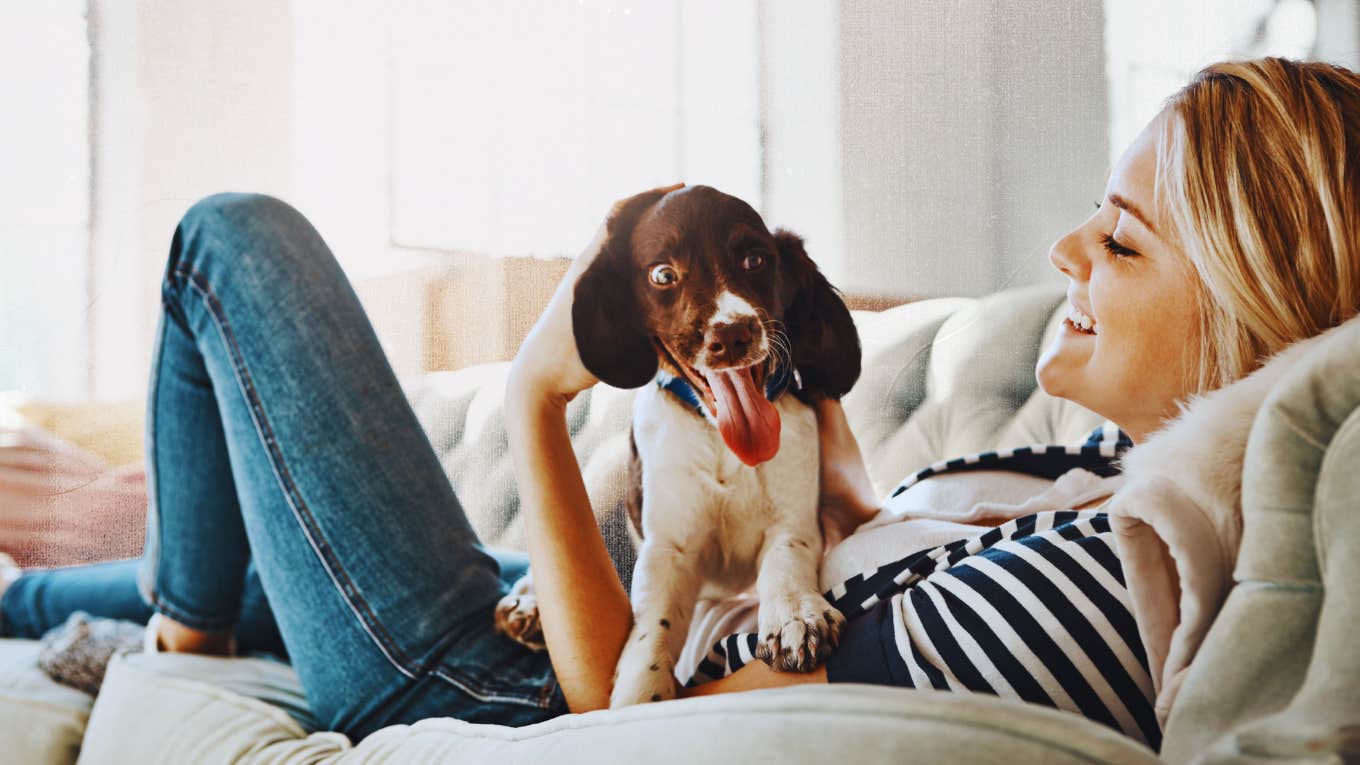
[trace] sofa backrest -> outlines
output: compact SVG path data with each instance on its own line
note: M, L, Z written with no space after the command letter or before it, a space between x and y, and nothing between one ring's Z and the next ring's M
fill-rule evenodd
M1259 413L1248 447L1243 486L1244 535L1234 587L1190 669L1169 720L1162 755L1169 762L1224 762L1275 754L1342 752L1360 758L1360 651L1355 635L1360 609L1360 513L1355 512L1360 485L1360 322L1351 322L1278 385ZM1103 421L1097 414L1038 390L1033 371L1040 354L1059 330L1066 297L1058 286L1018 288L981 298L937 298L855 316L864 349L864 374L843 402L879 494L887 493L904 476L933 461L986 449L1027 444L1078 442ZM523 547L523 534L503 426L503 391L507 364L429 375L409 383L407 392L479 534L490 545ZM631 550L621 507L632 393L600 385L578 397L568 408L569 428L593 503L626 582Z
M928 299L880 312L855 312L864 352L862 377L843 402L850 422L861 443L875 488L883 495L909 473L940 459L991 448L1039 443L1079 443L1102 419L1086 409L1039 391L1033 372L1040 353L1058 330L1065 296L1060 287L1046 285L1014 289L981 298ZM431 374L409 382L406 391L478 533L489 545L522 549L525 542L503 424L503 391L508 364L501 363ZM599 385L577 397L568 408L569 429L593 503L612 548L630 545L621 508L633 392Z

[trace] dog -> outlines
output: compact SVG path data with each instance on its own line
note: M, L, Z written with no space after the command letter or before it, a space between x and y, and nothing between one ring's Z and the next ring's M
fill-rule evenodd
M845 620L818 591L822 541L818 521L819 439L813 403L822 398L840 399L860 376L861 347L848 307L806 253L802 238L786 230L769 231L758 213L742 200L706 186L690 186L671 191L642 194L627 201L608 222L603 248L575 285L572 322L583 365L603 382L619 388L640 388L634 403L626 506L640 546L632 583L634 627L618 663L611 708L671 698L677 693L673 674L697 601L757 589L760 644L755 655L776 670L807 672L816 667L837 643ZM534 648L543 647L530 577L525 576L496 607L496 624L502 632Z

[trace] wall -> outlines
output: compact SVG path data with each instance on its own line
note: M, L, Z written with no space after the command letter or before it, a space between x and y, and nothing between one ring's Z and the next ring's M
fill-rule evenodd
M81 395L87 387L90 326L86 312L90 158L88 147L88 52L82 3L74 0L38 4L0 3L0 388L47 389L62 397Z
M230 3L187 3L170 0L92 0L90 17L94 47L94 147L92 281L89 310L94 316L91 352L93 371L89 389L79 393L96 398L122 398L144 394L159 307L160 281L176 221L196 199L221 190L253 190L289 198L293 191L292 76L292 22L287 5L273 0L241 0Z
M741 71L723 81L724 65L681 70L677 108L683 125L676 163L689 181L706 180L734 162L709 162L687 146L703 134L706 94L756 101L723 115L742 135L724 145L743 158L738 184L772 224L797 230L833 281L858 296L976 295L1033 281L1061 281L1045 260L1049 243L1087 215L1110 166L1148 105L1184 79L1183 66L1163 73L1150 65L1172 60L1167 52L1136 54L1152 42L1202 55L1224 13L1245 6L1228 0L1152 1L1160 11L1146 15L1135 0L1053 0L1044 3L860 0L745 0L733 6L709 0L676 6L677 41L691 67L711 48L751 47ZM92 177L87 243L79 221L16 248L17 207L0 206L8 231L0 335L23 314L67 318L28 333L54 349L6 348L6 355L53 354L23 386L54 396L124 398L144 395L166 250L176 219L195 199L226 188L265 191L292 201L317 223L369 307L384 347L400 373L508 356L561 270L561 262L453 257L443 236L396 237L398 212L412 212L395 191L429 197L422 219L438 235L443 172L413 188L395 160L407 144L394 123L413 98L396 93L393 19L404 19L379 0L243 0L237 3L90 0L93 90L88 117L73 115L77 135L59 141L47 192L9 191L20 201L78 196ZM1319 0L1320 13L1330 13L1318 46L1354 59L1360 28L1355 0ZM23 285L51 280L56 273L66 285L43 315ZM573 252L588 240L595 214L563 235L557 252ZM698 13L706 9L735 14L721 36L707 33ZM438 49L425 46L424 69L438 73ZM581 1L626 12L628 2ZM80 130L92 132L94 152L86 156ZM0 159L17 155L18 139L0 148ZM78 15L81 2L56 7ZM0 120L12 132L26 123ZM19 251L43 256L21 262ZM504 300L518 301L507 318Z
M915 295L979 295L1009 286L1058 278L1045 259L1051 242L1086 216L1091 200L1099 196L1107 170L1106 117L1100 5L1080 0L1056 0L1042 4L924 0L906 6L889 0L841 3L839 10L841 164L846 259L853 264L842 284L851 290L903 292Z
M1103 172L1103 117L1097 12L1016 10L1003 3L914 2L908 15L897 2L763 1L677 6L681 143L677 154L687 181L712 182L742 163L712 160L695 148L715 116L746 137L709 145L749 146L739 156L754 155L754 180L717 181L752 199L770 222L797 230L834 281L849 291L880 296L982 293L1042 276L1047 243L1082 210ZM192 201L218 190L250 188L292 201L315 222L371 307L377 331L399 373L512 355L533 305L488 325L488 317L504 315L503 296L546 296L561 265L449 259L459 229L442 220L439 200L472 180L447 167L421 180L412 145L438 160L441 132L422 142L399 125L422 119L412 88L408 44L412 5L399 15L379 1L251 0L239 3L93 0L95 163L90 386L96 399L143 395L158 310L159 281L173 224ZM433 78L428 96L459 105L459 79ZM574 252L595 226L593 218L562 239L558 252ZM698 11L733 15L721 35L706 29ZM437 49L423 47L421 72L439 75ZM748 47L756 54L714 59L713 49ZM469 104L449 119L477 119L475 104ZM449 302L457 294L473 296L465 305ZM399 214L422 225L398 225Z

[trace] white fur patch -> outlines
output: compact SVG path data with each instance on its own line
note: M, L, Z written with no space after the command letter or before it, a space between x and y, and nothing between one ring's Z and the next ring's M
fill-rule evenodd
M633 435L642 467L643 535L632 587L635 626L619 661L611 708L675 697L673 674L698 598L737 594L755 585L761 602L760 635L776 635L795 652L828 643L828 630L840 631L839 616L821 596L817 576L822 544L817 515L819 443L815 412L789 394L774 402L781 416L781 448L774 458L754 468L744 465L725 445L718 430L664 390L647 385L635 397ZM822 625L822 615L829 611L835 624Z
M1260 368L1240 380L1182 403L1180 414L1125 453L1121 460L1126 481L1147 477L1163 477L1171 480L1207 514L1223 539L1238 539L1241 533L1240 507L1242 474L1248 438L1259 409L1273 387L1320 339L1321 335L1295 343L1276 354Z
M732 323L747 318L758 318L757 312L750 302L725 289L718 297L716 301L716 310L709 322L710 326L725 323Z
M736 323L743 320L754 319L759 326L760 315L750 302L728 290L724 290L717 298L715 312L707 324L710 329L719 325ZM758 351L762 353L768 352L769 343L768 334L758 329L759 340ZM704 367L711 367L711 353L705 349L699 364Z

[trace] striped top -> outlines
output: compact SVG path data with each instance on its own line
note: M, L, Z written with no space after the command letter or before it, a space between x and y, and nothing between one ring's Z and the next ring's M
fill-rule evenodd
M1103 477L1114 475L1120 472L1116 459L1133 444L1130 437L1109 421L1090 434L1084 443L1077 445L1031 445L1008 449L987 451L934 463L920 470L903 481L891 492L887 505L916 483L936 475L973 470L1009 470L1051 479L1056 479L1073 468L1082 468Z
M844 581L825 595L848 619L840 644L826 662L827 681L894 685L912 688L992 693L1082 714L1158 749L1162 736L1153 710L1154 690L1107 517L1099 508L1080 511L1048 511L1022 517L963 539L914 553ZM1131 443L1123 433L1108 428L1097 430L1082 447L1028 447L938 463L912 476L894 496L921 479L978 465L1054 477L1074 467L1118 473L1114 461ZM754 633L739 633L718 641L687 684L693 686L734 672L752 660L759 637Z

